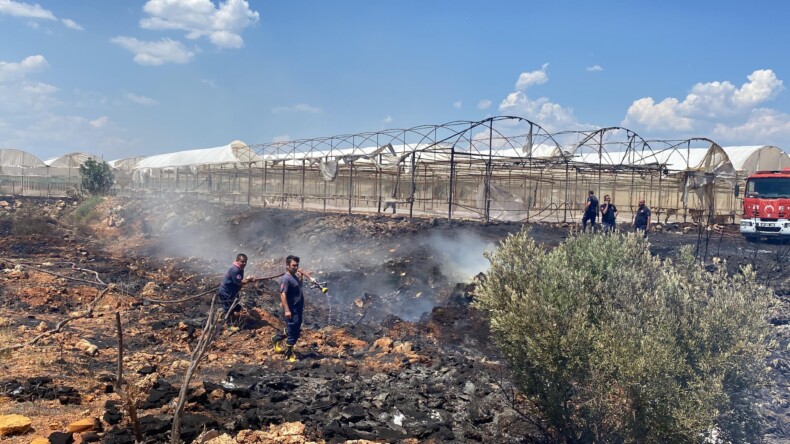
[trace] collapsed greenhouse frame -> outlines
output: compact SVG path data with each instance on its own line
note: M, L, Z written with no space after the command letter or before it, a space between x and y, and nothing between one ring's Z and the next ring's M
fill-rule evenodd
M499 116L477 121L459 121L446 124L253 145L238 141L221 147L164 154L145 158L115 161L118 193L143 196L176 194L202 200L297 209L371 214L389 212L414 216L509 221L540 221L565 222L579 219L589 189L600 197L608 193L619 210L621 222L629 220L639 198L643 196L653 211L655 221L736 222L740 212L738 193L744 178L755 169L773 169L790 166L790 158L779 148L766 146L723 148L709 139L665 140L645 140L632 130L618 127L550 133L537 124L516 116Z

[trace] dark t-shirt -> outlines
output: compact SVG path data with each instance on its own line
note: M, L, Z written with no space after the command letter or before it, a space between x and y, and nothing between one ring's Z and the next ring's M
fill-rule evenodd
M244 270L234 264L229 269L224 276L218 292L221 295L231 298L236 296L242 287L241 283L244 277Z
M634 224L635 227L645 228L651 215L650 209L646 206L637 209Z
M610 204L607 206L605 211L603 211L603 206L602 209L602 221L608 223L615 223L615 214L617 211L616 205Z
M281 285L280 287L280 291L285 293L287 302L290 309L293 310L303 305L303 299L300 280L296 278L289 273L286 273L280 280Z
M589 196L587 200L589 204L586 209L586 213L591 214L595 214L597 215L599 208L599 203L598 199L594 196Z

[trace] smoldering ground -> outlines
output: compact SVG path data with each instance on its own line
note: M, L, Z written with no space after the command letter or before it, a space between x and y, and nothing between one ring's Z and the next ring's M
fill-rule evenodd
M235 207L223 208L221 212L212 204L172 201L153 204L148 201L149 208L141 212L155 245L149 253L161 258L175 256L200 258L212 264L212 273L223 273L239 252L249 256L247 275L270 276L284 272L286 255L295 255L301 258L301 268L310 271L320 281L325 281L330 289L328 296L314 297L311 302L345 315L345 322L375 322L391 314L407 321L417 321L437 305L444 305L455 283L470 282L475 275L486 270L488 265L483 253L496 247L497 239L469 229L448 229L448 225L426 220L411 221L380 216L359 216L315 213L288 210Z

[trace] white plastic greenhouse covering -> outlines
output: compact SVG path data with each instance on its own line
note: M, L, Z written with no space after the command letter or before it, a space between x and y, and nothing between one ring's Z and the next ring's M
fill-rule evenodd
M0 174L20 176L46 176L48 168L46 164L36 156L27 152L15 149L0 149Z
M790 167L790 157L788 153L775 146L738 146L723 148L734 168L741 176L750 174L756 171L779 170Z
M775 170L790 167L790 156L779 148L772 146L741 146L720 148L716 145L709 148L682 148L660 151L653 154L645 154L643 158L625 159L625 152L612 152L604 153L601 157L600 163L604 165L639 165L664 164L670 172L696 171L725 176L730 176L737 172L740 178L759 170ZM581 155L574 156L574 161L592 164L599 164L598 153L586 153Z
M136 157L121 159L112 160L107 162L111 168L121 171L132 171L137 164L146 157L142 156L140 157Z
M103 160L99 157L91 154L79 152L74 152L45 160L44 162L49 168L49 177L77 177L79 174L79 167L88 160L91 159L98 162Z
M134 169L136 170L151 169L161 169L179 167L210 165L230 165L240 167L247 167L250 163L254 163L262 160L259 156L252 151L248 145L241 141L237 140L227 145L211 148L182 151L147 157L138 162Z

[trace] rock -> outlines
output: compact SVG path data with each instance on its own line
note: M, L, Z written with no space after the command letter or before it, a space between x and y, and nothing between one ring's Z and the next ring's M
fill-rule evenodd
M156 295L156 293L158 289L157 284L152 281L147 283L146 284L143 289L141 295L147 297Z
M80 436L82 444L83 443L95 442L99 442L101 441L101 437L98 433L91 431L83 433Z
M114 227L120 227L124 225L125 224L125 220L124 218L120 218L114 221L116 226Z
M304 434L305 428L304 424L300 422L294 422L292 423L286 423L281 426L279 430L279 436L299 436Z
M208 399L212 401L216 401L222 399L224 399L225 392L221 389L216 389L211 391L208 395Z
M177 370L181 368L185 369L189 367L190 362L185 360L175 360L171 365L171 369L173 370Z
M196 440L195 442L199 443L212 444L237 444L237 440L233 438L227 434L222 435L218 436L212 438L207 441L202 441Z
M94 418L86 418L70 423L67 427L67 431L71 433L80 433L82 432L96 430L96 423L98 420Z
M158 367L155 363L154 365L148 365L144 366L139 369L138 369L136 373L145 376L150 375L158 371Z
M383 337L374 342L371 348L371 352L378 349L386 353L392 350L392 346L393 342L391 338Z
M410 353L414 350L413 349L412 343L407 341L407 342L398 343L393 347L393 351L397 353L406 354Z
M74 439L72 433L56 432L51 433L48 438L51 444L70 444L74 443Z
M0 436L7 436L26 432L31 426L32 422L30 418L16 414L9 415L0 416Z
M9 203L8 202L3 200L4 201L0 201L0 207L5 208L9 207Z
M476 391L476 385L469 381L467 381L464 387L463 392L465 394L469 396L474 396L474 395Z
M82 339L74 346L78 349L82 351L91 356L95 356L98 354L99 350L97 346L91 343L84 339Z

